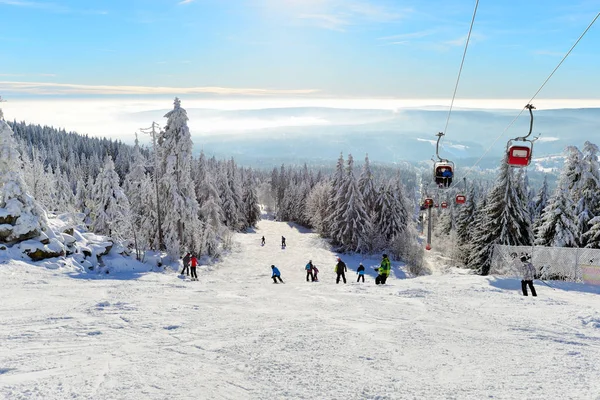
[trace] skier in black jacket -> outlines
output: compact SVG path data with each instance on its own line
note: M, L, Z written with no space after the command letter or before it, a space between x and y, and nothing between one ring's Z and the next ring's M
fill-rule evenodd
M361 278L363 283L365 282L364 275L365 271L365 267L360 263L358 268L357 269L358 278L357 279L357 283L360 282Z
M339 284L340 280L340 276L343 280L344 284L346 284L345 272L347 271L347 267L345 263L338 256L338 262L335 269L337 274L336 283L337 284Z
M190 265L191 257L191 253L188 252L183 258L183 268L181 272L181 275L187 274L188 277L190 273Z

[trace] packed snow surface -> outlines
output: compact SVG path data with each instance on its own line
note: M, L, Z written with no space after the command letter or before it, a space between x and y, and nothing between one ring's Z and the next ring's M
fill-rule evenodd
M54 270L17 261L6 261L0 265L0 399L466 399L600 399L600 288L576 284L554 283L554 290L537 281L538 298L520 296L517 279L473 276L451 268L434 269L433 275L409 279L394 262L393 275L385 286L375 286L373 267L379 258L362 260L368 271L366 283L357 284L355 271L361 257L342 256L349 266L348 284L335 284L334 264L337 257L318 236L287 223L263 220L255 232L234 235L234 249L220 263L199 269L199 283L180 278L176 272L104 275L100 276L71 272L66 267ZM304 266L310 258L320 270L320 282L305 282ZM285 284L273 284L270 278L270 264L279 267ZM287 240L287 249L280 248L282 234ZM266 245L260 246L260 236L265 235Z

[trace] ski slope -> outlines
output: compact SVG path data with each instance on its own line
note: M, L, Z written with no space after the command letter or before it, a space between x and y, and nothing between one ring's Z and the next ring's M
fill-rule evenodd
M369 274L365 284L355 283L359 257L343 257L350 269L348 284L335 284L334 264L336 256L317 235L282 222L262 220L255 232L234 235L235 248L221 263L199 269L199 283L181 279L176 272L132 274L96 278L62 269L54 270L15 261L0 264L0 398L5 399L506 399L600 399L600 288L567 283L554 290L536 281L539 297L521 297L518 291L519 280L475 276L462 273L439 273L409 280L395 262L389 284L377 287L369 267L378 263L379 258L363 260ZM305 282L304 266L310 258L320 268L320 282ZM278 265L286 284L272 284L269 265ZM282 234L287 240L287 249L279 247ZM266 246L260 246L261 235L266 236Z

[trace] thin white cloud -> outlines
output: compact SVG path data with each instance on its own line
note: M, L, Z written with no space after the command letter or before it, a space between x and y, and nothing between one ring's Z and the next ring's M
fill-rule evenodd
M51 11L60 12L68 12L69 8L54 3L46 2L45 3L41 2L26 1L16 0L0 0L0 4L10 5L13 6L30 8L43 9Z
M324 29L339 31L344 31L346 27L353 25L380 23L390 23L405 18L412 10L373 4L364 0L345 1L335 0L256 0L268 11L272 13L277 18L292 21L309 21L315 26Z
M22 0L0 0L0 4L21 7L37 9L57 13L72 13L89 14L104 15L108 13L106 11L92 10L77 10L60 4L49 2L24 1Z
M400 34L382 37L378 38L378 40L385 41L404 41L408 39L416 39L421 38L435 34L437 32L434 30L426 30L422 31L411 32Z
M452 148L460 150L465 150L469 148L469 146L457 144L445 144L445 148L446 147Z
M316 25L326 29L338 31L344 31L343 27L349 25L350 22L339 17L334 15L320 14L302 14L297 17L301 19L311 20L315 21Z
M48 77L55 77L58 75L51 73L47 73L27 74L23 74L5 73L0 73L0 76L3 77L19 77L34 76L41 77L39 76Z
M463 46L465 45L467 36L465 35L458 38L451 40L450 40L443 42L443 44L454 47L457 46Z
M206 94L229 95L252 95L256 96L267 95L301 95L317 93L320 90L312 89L277 89L243 88L205 87L165 87L131 86L89 85L57 83L25 82L20 82L0 81L0 90L8 92L47 95L63 95L67 94L84 95L150 95L173 94Z
M409 41L394 41L396 42L392 42L380 44L377 46L384 46L401 45L406 45L410 43Z
M549 56L560 57L564 56L564 53L560 52L552 51L540 50L536 50L538 51L534 51L533 54L538 55L544 55Z
M430 143L431 145L435 146L437 142L436 140L431 140L427 139L417 138L416 140L418 141Z
M543 136L538 139L539 142L552 142L560 140L558 137L545 137Z
M461 47L465 46L467 38L466 33L465 35L458 37L455 39L438 42L427 42L423 43L423 48L427 48L439 52L444 52L448 51L453 48L457 47ZM473 32L470 38L470 46L481 41L485 40L485 36L479 33Z
M379 22L383 23L396 21L403 18L413 10L409 9L400 10L392 9L379 5L375 5L367 2L353 2L348 5L348 9L352 15L358 16L370 21Z
M189 4L195 1L196 0L183 0L178 3L180 5Z
M459 144L455 144L448 142L447 142L442 145L443 148L451 148L463 151L469 148L468 146ZM430 143L432 146L436 146L437 142L437 140L433 140L420 138L418 138L415 140L422 142Z

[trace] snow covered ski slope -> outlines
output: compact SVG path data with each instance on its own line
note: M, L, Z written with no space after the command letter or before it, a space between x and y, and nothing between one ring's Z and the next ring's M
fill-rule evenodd
M141 274L132 278L98 278L11 261L0 265L0 398L5 399L504 399L600 399L600 288L566 283L555 290L536 282L539 298L521 297L518 280L450 273L407 279L396 264L386 286L375 286L373 267L380 257L364 260L368 275L365 284L355 282L359 257L342 257L349 266L348 284L335 284L334 264L336 256L318 236L282 222L263 220L255 233L236 234L234 251L216 266L199 268L199 282L182 281L175 272ZM304 266L310 258L320 270L320 282L306 283ZM270 278L270 264L276 264L286 285L274 285ZM286 236L287 248L281 249L281 235ZM266 236L266 246L260 246L261 235Z

